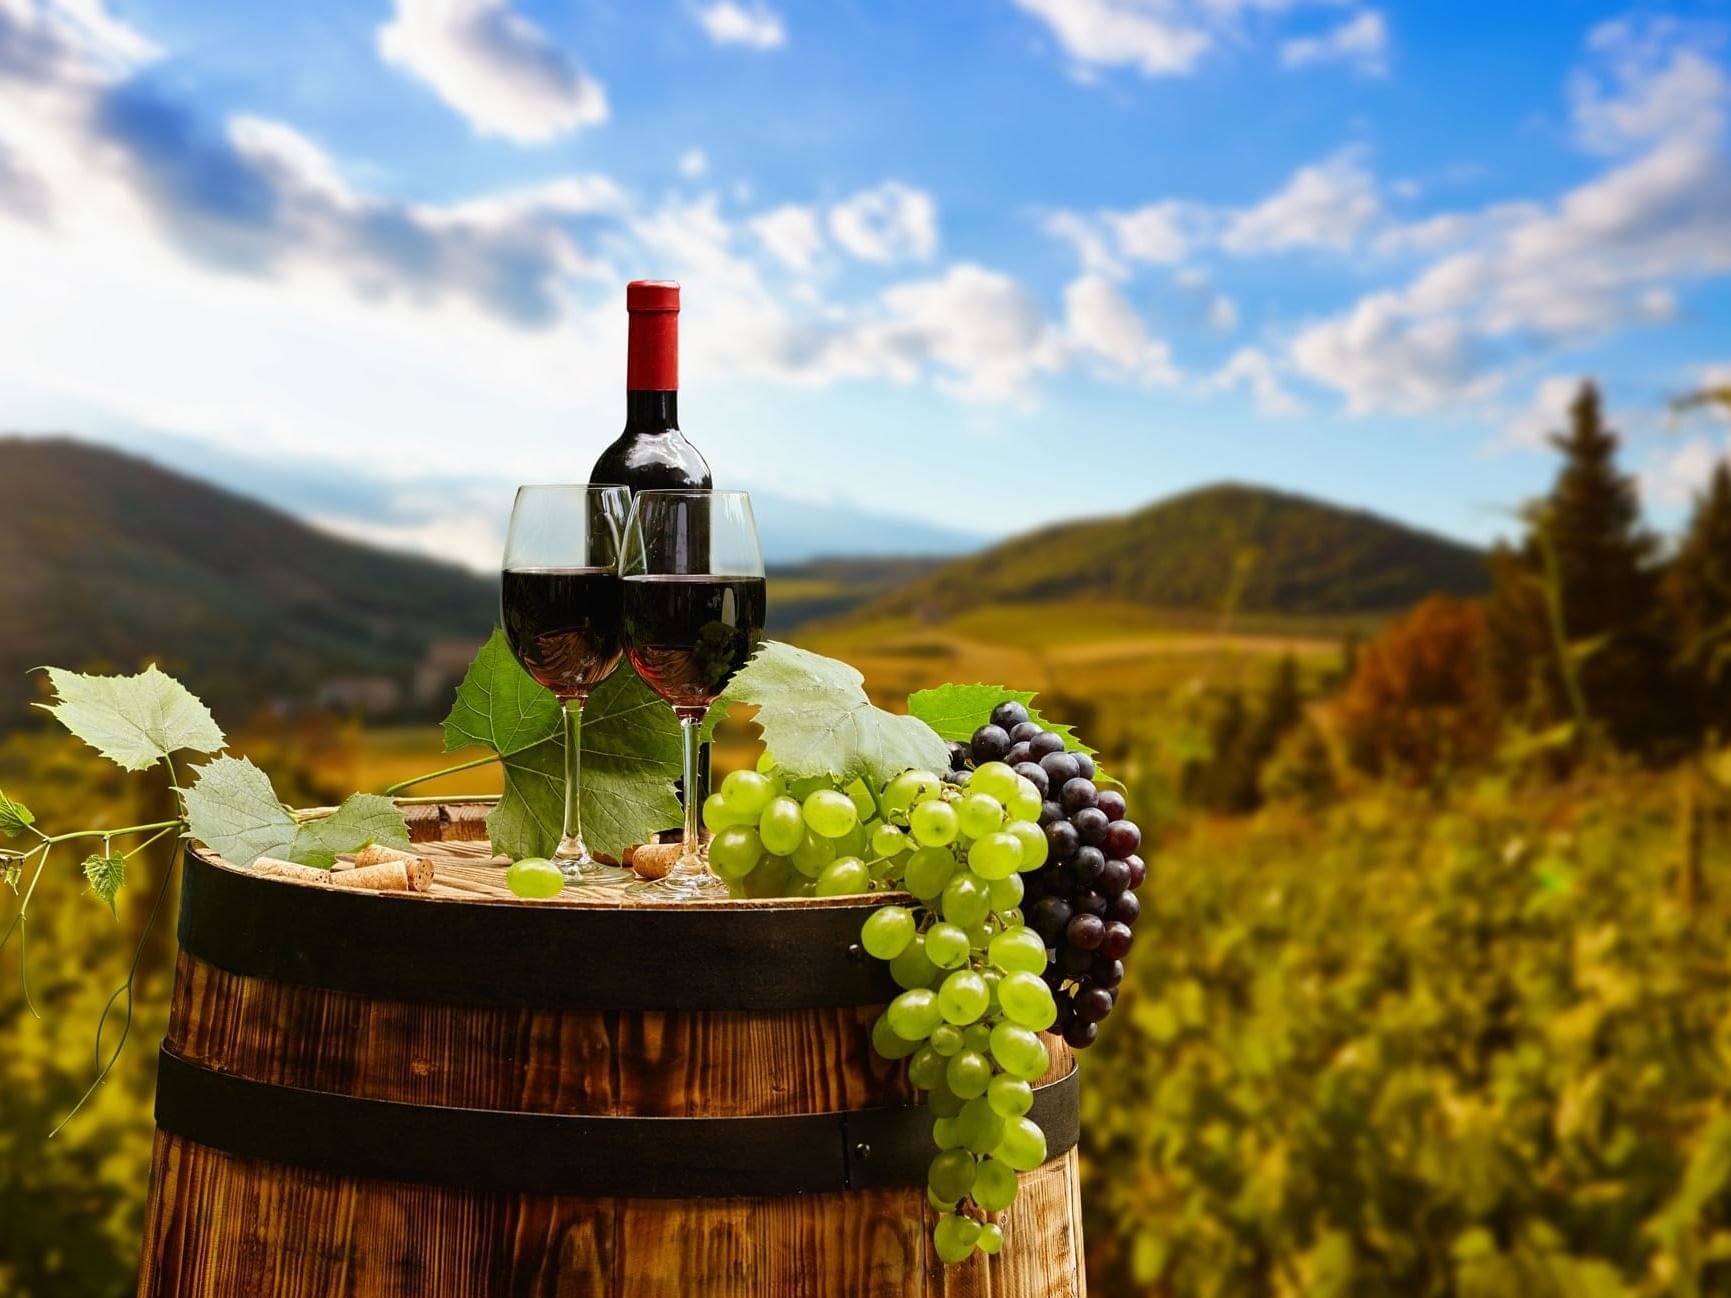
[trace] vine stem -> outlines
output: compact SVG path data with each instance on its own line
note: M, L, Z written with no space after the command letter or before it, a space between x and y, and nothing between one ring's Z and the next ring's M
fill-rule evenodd
M432 780L498 762L501 756L496 753L489 753L482 756L435 771L420 775L392 784L383 790L383 796L393 796L404 790Z
M44 836L44 846L80 839L93 838L110 838L154 831L185 827L185 821L176 820L150 823L119 828L77 831L51 836Z

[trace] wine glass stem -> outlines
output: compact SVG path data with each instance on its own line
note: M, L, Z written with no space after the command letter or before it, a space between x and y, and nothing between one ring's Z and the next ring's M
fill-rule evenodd
M698 798L699 780L700 732L706 708L679 708L677 712L681 727L683 751L683 815L682 849L676 869L680 874L692 873L701 871L698 820L700 807Z
M580 858L588 855L582 840L580 796L581 770L581 720L584 703L582 696L572 696L562 700L565 730L564 773L564 800L562 842L562 850Z

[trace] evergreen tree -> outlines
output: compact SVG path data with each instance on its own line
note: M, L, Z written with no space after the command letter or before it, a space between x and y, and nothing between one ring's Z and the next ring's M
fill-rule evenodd
M1550 438L1565 460L1550 495L1530 512L1528 534L1518 551L1506 551L1493 558L1495 589L1487 615L1490 666L1503 704L1537 729L1584 717L1620 748L1650 756L1661 751L1685 728L1670 666L1670 649L1661 628L1655 537L1642 526L1634 482L1615 469L1616 435L1604 425L1597 388L1585 382L1570 408L1570 430Z
M1731 462L1720 461L1705 493L1699 497L1687 532L1665 575L1665 597L1679 646L1679 661L1687 675L1693 712L1704 731L1731 738Z

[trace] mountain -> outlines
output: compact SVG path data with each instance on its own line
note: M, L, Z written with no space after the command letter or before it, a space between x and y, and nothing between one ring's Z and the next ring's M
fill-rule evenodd
M445 565L339 539L269 507L134 457L69 439L0 437L0 724L16 719L37 688L23 673L42 664L131 672L153 657L232 721L264 706L316 696L386 708L414 693L415 673L438 642L479 643L496 617L497 582Z
M1223 483L1180 494L1131 514L1059 524L1017 537L955 562L858 610L858 617L949 616L984 604L1086 599L1121 601L1161 610L1233 611L1308 616L1383 612L1401 609L1432 592L1477 595L1489 589L1485 555L1476 549L1375 515L1260 487Z

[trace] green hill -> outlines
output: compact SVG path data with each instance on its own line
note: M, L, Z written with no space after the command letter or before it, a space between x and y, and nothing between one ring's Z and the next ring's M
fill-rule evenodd
M496 617L496 584L458 569L337 539L253 500L234 495L143 460L72 440L0 437L0 728L17 720L38 689L24 673L43 664L128 672L155 658L234 722L262 707L303 702L323 691L338 699L395 690L400 706L413 705L415 672L437 641L479 642Z
M1372 514L1258 487L1224 483L1178 495L1131 514L1059 524L1016 537L944 567L859 609L857 618L916 616L942 618L990 604L1107 600L1167 611L1234 612L1312 617L1398 611L1433 591L1472 596L1489 588L1484 554L1473 548Z

